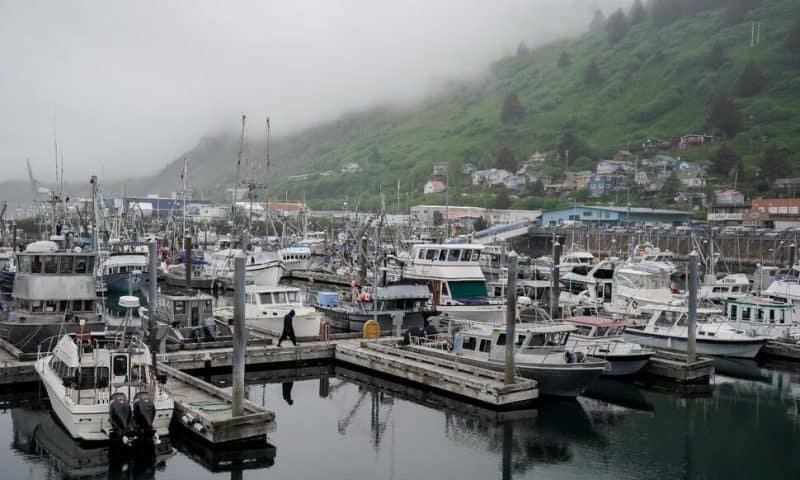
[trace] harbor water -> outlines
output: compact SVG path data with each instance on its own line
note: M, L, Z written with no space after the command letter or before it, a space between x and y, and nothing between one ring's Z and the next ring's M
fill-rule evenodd
M478 478L628 479L800 478L800 373L791 367L742 361L720 361L711 386L693 390L661 389L614 381L602 381L577 401L542 401L529 410L499 413L335 364L277 370L248 371L246 396L276 412L278 430L270 435L268 445L236 447L232 453L192 442L183 435L171 435L154 458L118 458L105 448L80 445L69 439L55 422L38 390L4 392L0 417L0 456L5 478L135 478L182 479L230 478L453 479ZM205 378L226 389L230 379L225 373Z

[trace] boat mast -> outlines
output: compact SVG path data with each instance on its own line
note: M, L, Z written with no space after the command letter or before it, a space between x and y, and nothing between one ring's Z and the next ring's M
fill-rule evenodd
M238 154L237 165L236 178L234 186L234 192L231 209L231 218L232 226L235 227L235 223L236 203L238 200L238 189L240 180L241 164L243 149L243 143L246 121L246 115L242 113L242 124L240 136L240 142ZM235 236L235 228L232 228L232 237Z

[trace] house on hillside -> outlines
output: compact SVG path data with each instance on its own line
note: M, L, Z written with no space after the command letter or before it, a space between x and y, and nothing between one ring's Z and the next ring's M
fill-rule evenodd
M354 162L349 162L344 165L341 170L342 174L356 173L360 172L361 168L359 164Z
M663 169L670 170L674 168L678 165L679 161L672 157L667 155L656 155L646 159L641 160L641 167L647 167L653 169Z
M634 170L635 166L632 162L623 161L607 160L602 160L597 164L596 171L597 174L602 174L625 173Z
M696 146L712 143L714 142L714 138L712 135L700 134L688 134L681 137L678 146L680 150L685 150L691 147Z
M443 177L447 175L448 167L446 163L444 162L437 162L439 163L434 163L433 168L433 176Z
M800 178L779 178L774 181L773 186L776 195L783 197L796 197L800 191Z
M544 163L546 161L547 157L546 153L544 153L536 151L530 157L527 162L528 163L534 165L540 165Z
M423 190L425 195L432 194L436 194L444 192L446 189L445 183L440 180L431 180L426 183Z
M589 197L596 198L601 196L605 193L624 190L626 186L625 176L618 174L603 174L601 175L594 175L589 181L587 185L589 192Z
M509 189L516 190L523 188L525 184L526 177L522 175L508 175L503 181L504 186Z
M506 178L512 175L508 170L491 168L493 169L477 170L472 173L472 181L473 185L478 186L480 185L495 186L503 184Z
M564 173L564 183L568 186L570 190L578 190L586 188L590 180L594 175L594 173L590 171L586 171L572 172L568 171Z
M635 157L634 154L627 150L620 150L614 153L613 161L624 162L629 162L633 161Z
M646 186L650 183L650 179L645 171L638 171L634 177L634 185L638 188L642 188Z

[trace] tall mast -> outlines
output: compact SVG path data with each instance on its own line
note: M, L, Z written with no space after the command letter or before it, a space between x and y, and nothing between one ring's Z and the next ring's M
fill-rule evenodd
M240 138L240 142L237 163L237 170L235 183L234 188L234 195L233 195L231 212L232 216L232 222L235 227L235 206L238 199L238 190L240 179L241 164L243 149L243 141L245 129L246 119L246 115L242 113L242 124Z
M187 213L186 208L186 198L188 193L187 164L187 160L184 156L184 163L182 176L183 183L182 187L183 205L183 217L182 238L186 239L186 217Z

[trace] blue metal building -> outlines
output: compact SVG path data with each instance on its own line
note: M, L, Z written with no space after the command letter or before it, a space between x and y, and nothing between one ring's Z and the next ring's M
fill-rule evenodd
M584 224L613 225L620 225L667 224L676 225L687 221L693 213L686 211L620 206L596 206L576 205L571 207L543 211L539 221L539 227L555 226L566 222L579 221Z

